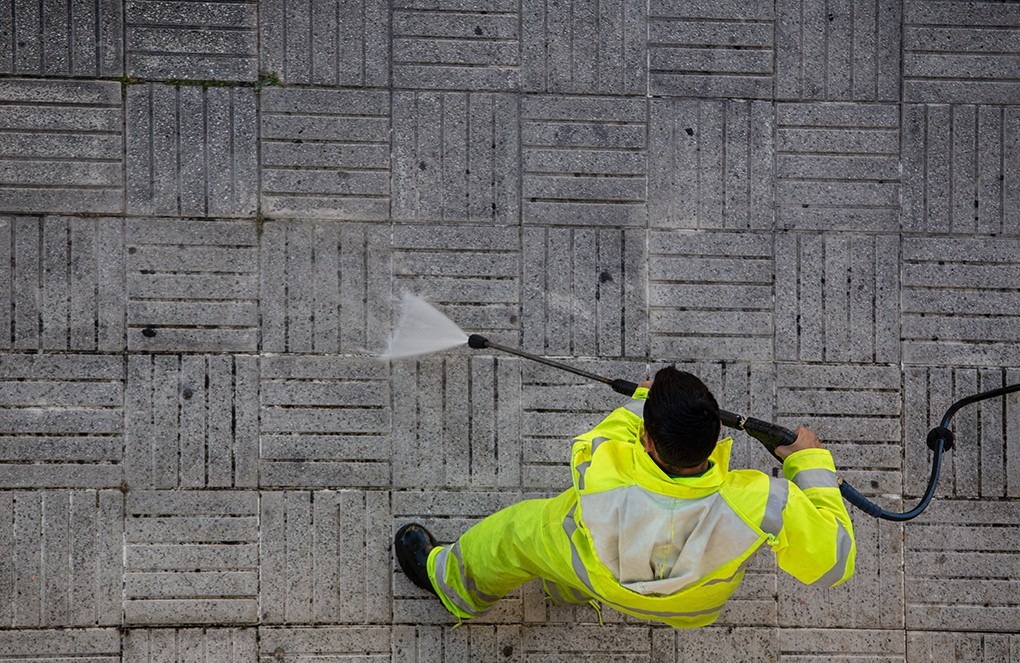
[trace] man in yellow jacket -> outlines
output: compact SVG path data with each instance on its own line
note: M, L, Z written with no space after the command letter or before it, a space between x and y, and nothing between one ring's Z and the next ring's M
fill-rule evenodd
M572 487L555 498L522 501L480 521L450 546L438 546L423 526L411 523L398 530L394 547L402 570L416 585L437 595L449 612L460 619L476 617L510 591L529 580L542 578L546 593L556 602L604 604L629 615L685 628L710 625L741 582L749 558L765 543L776 552L779 567L808 585L837 586L852 577L856 550L851 522L839 491L832 457L811 430L798 428L796 443L775 449L783 461L783 478L774 478L755 470L729 470L731 438L719 439L718 402L696 376L667 366L639 388L627 405L614 411L593 430L575 439L571 455Z

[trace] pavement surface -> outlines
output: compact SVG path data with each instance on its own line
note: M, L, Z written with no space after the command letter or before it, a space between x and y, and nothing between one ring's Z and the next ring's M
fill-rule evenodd
M856 577L837 590L802 587L762 554L715 626L692 632L651 626L614 613L548 605L534 582L511 594L481 620L460 626L397 571L390 548L394 529L416 519L447 541L502 505L566 488L568 444L619 402L609 389L510 356L461 350L386 365L368 355L384 348L404 289L430 299L465 330L615 377L640 380L666 362L699 372L727 409L819 431L847 480L890 509L915 504L930 470L924 436L955 398L1020 379L1020 3L946 0L293 0L190 2L143 0L6 1L0 19L0 661L130 662L607 661L662 663L725 661L839 662L1020 661L1020 397L969 407L955 418L958 446L947 458L937 499L922 517L903 526L853 513L859 549ZM738 433L734 464L770 470L774 463L754 441Z

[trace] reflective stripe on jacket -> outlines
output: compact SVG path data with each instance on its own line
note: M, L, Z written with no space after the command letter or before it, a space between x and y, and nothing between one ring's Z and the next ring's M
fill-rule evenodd
M766 542L777 553L778 566L804 583L836 586L853 576L855 551L852 525L838 489L831 453L823 449L808 449L791 454L784 463L784 478L774 478L755 470L728 470L732 438L720 440L710 458L711 468L701 476L672 478L664 473L643 449L642 405L648 389L640 389L627 406L616 410L594 429L576 439L572 449L571 470L578 503L563 524L572 545L574 569L581 581L595 594L620 611L682 627L702 626L713 622L742 579L749 559Z

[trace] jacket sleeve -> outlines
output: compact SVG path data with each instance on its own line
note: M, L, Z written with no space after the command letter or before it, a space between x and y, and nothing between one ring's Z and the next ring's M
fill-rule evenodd
M837 483L835 469L831 454L826 449L804 449L788 456L783 466L785 479L773 479L769 500L774 505L782 500L780 484L785 484L787 494L779 525L779 531L772 544L780 568L806 584L821 586L837 586L848 580L854 573L856 550L852 524Z
M599 438L603 438L624 441L638 441L643 431L643 408L648 392L647 388L639 387L631 398L625 405L614 410L594 428L586 433L575 438L577 440L591 441Z

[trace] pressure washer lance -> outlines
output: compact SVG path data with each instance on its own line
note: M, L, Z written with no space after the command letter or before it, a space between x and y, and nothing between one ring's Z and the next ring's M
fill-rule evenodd
M942 455L954 447L954 435L948 427L953 417L959 409L966 405L1020 391L1020 383L969 396L954 403L946 412L940 425L929 431L926 442L934 454L931 473L926 491L918 505L909 511L901 513L890 512L875 504L841 478L837 479L842 496L851 504L871 516L893 521L905 521L915 518L928 506L935 492L940 472ZM742 430L761 442L771 455L782 463L782 459L775 452L776 447L791 444L796 440L796 434L787 428L760 419L745 417L720 409L718 413L722 424L730 428ZM616 392L626 396L632 396L638 387L637 383L621 379L613 379L601 376L527 352L494 343L479 334L472 334L468 339L468 345L474 349L493 349L515 355L609 385Z

